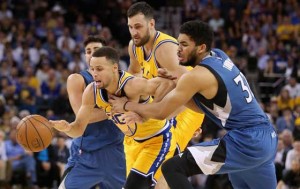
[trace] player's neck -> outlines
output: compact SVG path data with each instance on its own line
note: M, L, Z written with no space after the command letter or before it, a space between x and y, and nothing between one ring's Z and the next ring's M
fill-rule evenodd
M109 94L111 94L115 95L115 94L118 90L119 84L118 86L119 82L120 75L118 71L115 76L112 80L111 83L106 89Z
M156 39L157 31L155 30L151 31L150 32L150 38L147 43L143 46L144 50L148 55L149 52L150 54L152 50Z
M204 59L210 56L210 51L208 52L206 52L202 54L199 56L198 55L197 62L200 62Z

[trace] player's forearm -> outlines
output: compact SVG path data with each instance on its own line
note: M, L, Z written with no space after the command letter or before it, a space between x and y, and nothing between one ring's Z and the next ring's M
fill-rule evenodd
M160 102L169 92L175 88L176 84L172 80L168 80L170 81L161 82L157 88L154 95L154 101L152 102Z
M65 132L68 136L72 138L76 138L82 136L86 128L87 124L87 121L86 123L82 123L79 121L75 120L75 121L69 124L69 125L71 128L69 131Z
M104 111L104 110L96 108L95 108L93 112L91 113L89 123L92 123L104 120L108 118Z
M155 119L162 120L168 117L168 114L163 112L161 107L156 103L145 104L141 104L134 102L127 102L125 108L128 111L132 111L137 113L142 117L146 119L150 119L151 118Z

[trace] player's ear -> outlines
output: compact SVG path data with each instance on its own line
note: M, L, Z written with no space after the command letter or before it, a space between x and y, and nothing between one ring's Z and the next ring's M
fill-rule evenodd
M113 67L114 71L118 71L118 64L116 63L114 63Z
M206 44L200 44L202 45L198 45L197 53L200 54L204 54L202 53L206 52Z
M155 21L152 17L152 19L150 19L149 23L151 27L155 27Z

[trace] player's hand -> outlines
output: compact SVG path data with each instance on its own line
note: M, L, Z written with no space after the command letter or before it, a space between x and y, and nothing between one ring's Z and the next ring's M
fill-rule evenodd
M158 71L158 76L164 78L172 80L176 80L178 78L175 76L171 75L169 71L166 70L168 69L163 68L159 68Z
M193 137L199 137L202 132L202 130L203 129L199 128L194 132Z
M128 99L127 97L119 97L112 95L111 94L109 101L109 102L111 105L111 109L112 113L123 113L127 111L124 108L125 103L129 100Z
M63 132L69 132L71 129L71 127L67 121L63 120L53 121L55 120L50 120L48 121L52 124L52 128L53 127L57 130Z
M120 117L120 119L128 125L138 123L142 123L146 121L145 119L138 114L134 112L127 112L123 114Z

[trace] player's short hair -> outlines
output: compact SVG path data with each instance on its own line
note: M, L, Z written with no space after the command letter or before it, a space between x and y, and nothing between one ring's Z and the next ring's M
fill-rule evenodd
M89 35L91 36L88 36L86 40L84 42L84 47L85 47L90 43L97 42L95 43L100 43L103 45L101 46L106 46L106 41L100 37L93 35Z
M209 26L207 23L200 21L192 20L194 21L189 21L184 23L180 28L180 34L185 34L189 36L195 43L197 45L205 44L207 48L207 51L210 51L211 49L212 44L214 36L213 31Z
M154 11L153 9L148 3L144 2L138 2L134 4L128 9L127 13L127 17L129 17L129 18L134 16L138 14L142 14L146 17L145 18L149 19L153 19L154 17Z
M119 56L117 50L114 49L114 48L106 46L102 47L97 49L96 50L92 55L92 57L106 57L106 59L110 60L113 64L116 63L118 64L119 62Z

